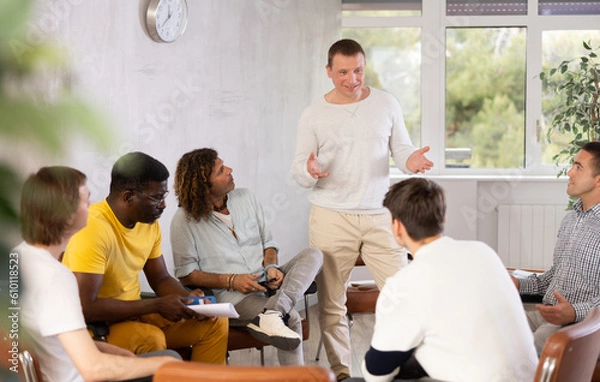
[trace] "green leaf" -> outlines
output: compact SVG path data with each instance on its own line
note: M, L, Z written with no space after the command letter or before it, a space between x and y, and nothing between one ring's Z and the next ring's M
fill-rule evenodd
M27 20L29 16L32 4L32 0L2 0L0 3L0 41L4 46L4 42L17 37L23 32Z

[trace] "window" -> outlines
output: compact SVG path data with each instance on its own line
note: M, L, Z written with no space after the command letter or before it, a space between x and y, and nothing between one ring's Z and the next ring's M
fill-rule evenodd
M524 105L525 93L525 50L526 32L525 28L486 28L446 28L446 58L445 147L453 149L471 148L471 156L460 164L467 165L471 168L517 168L524 167L525 115ZM452 157L448 158L451 151L445 157L446 167L457 167Z
M416 28L366 28L359 31L352 29L342 31L345 37L351 38L361 42L367 56L367 64L365 70L365 84L391 92L397 98L401 105L406 125L413 142L416 146L420 146L421 117L420 98L420 86L421 82L420 69L421 65L420 38L420 30Z
M486 0L473 1L465 0L447 0L446 5L446 13L448 16L465 15L523 15L527 14L527 0L502 0L504 1Z
M541 15L596 15L600 14L600 1L593 1L559 0L561 1L553 0L539 0L538 9L538 13Z
M355 39L361 43L367 54L367 84L391 92L400 102L413 143L417 146L430 145L432 149L428 155L437 164L431 174L507 174L554 175L557 171L551 160L564 137L554 137L551 145L544 136L553 106L559 101L551 89L543 89L538 74L543 70L580 55L583 40L590 40L593 46L600 47L600 1L498 0L447 0L433 1L411 0L343 0L342 36Z

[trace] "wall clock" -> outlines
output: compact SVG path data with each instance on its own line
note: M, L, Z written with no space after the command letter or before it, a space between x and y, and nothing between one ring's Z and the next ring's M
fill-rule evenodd
M186 28L188 17L188 9L186 0L151 0L148 5L146 12L146 25L149 35L154 41L161 42L172 42L182 35Z

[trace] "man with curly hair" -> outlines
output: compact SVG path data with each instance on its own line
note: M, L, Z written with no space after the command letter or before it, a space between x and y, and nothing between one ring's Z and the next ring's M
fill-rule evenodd
M235 189L231 168L225 166L215 150L208 148L194 150L183 155L177 165L174 188L180 205L171 222L171 241L176 275L185 286L213 288L217 301L232 303L240 315L239 320L231 320L230 325L245 326L254 337L278 348L278 356L280 365L303 365L301 339L301 320L299 314L293 309L322 267L322 252L314 249L305 249L285 264L278 265L278 247L272 238L269 226L265 219L262 207L256 196L246 189Z

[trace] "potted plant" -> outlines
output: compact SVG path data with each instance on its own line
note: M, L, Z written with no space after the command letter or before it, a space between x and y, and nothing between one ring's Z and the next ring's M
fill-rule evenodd
M583 41L583 47L586 53L580 57L567 61L563 61L557 66L543 72L539 76L544 84L558 99L558 104L551 117L551 122L547 132L547 136L549 143L557 136L568 137L564 145L552 159L557 165L571 163L573 158L586 142L599 140L600 136L600 64L597 60L596 52L599 48L592 45L591 41ZM565 175L569 167L561 166L557 176Z

